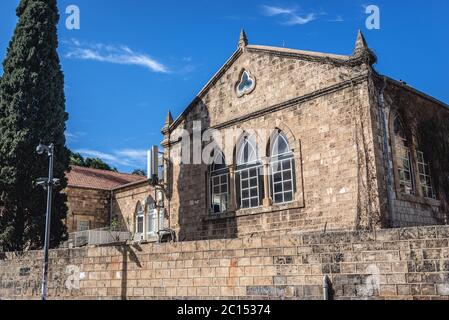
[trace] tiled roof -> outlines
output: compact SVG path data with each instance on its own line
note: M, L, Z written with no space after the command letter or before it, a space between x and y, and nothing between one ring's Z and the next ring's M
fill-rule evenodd
M93 189L106 190L112 190L128 184L147 181L146 177L136 175L126 174L108 171L81 167L76 166L72 166L70 172L66 174L68 181L68 187L89 188Z

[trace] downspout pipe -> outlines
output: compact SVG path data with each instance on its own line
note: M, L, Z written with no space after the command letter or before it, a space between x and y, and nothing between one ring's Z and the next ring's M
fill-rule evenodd
M330 301L331 299L331 295L330 293L331 289L330 280L328 276L327 275L323 277L323 300L326 301Z

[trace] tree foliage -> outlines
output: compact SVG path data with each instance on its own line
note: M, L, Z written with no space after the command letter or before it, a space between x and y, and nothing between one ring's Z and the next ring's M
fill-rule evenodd
M16 12L19 19L7 51L7 55L3 65L4 73L0 82L0 249L8 250L40 249L44 241L46 202L46 192L35 184L36 178L48 176L48 157L36 155L36 147L39 143L54 144L56 153L54 175L61 180L61 189L55 190L53 202L53 212L51 224L51 243L54 247L66 238L66 231L64 221L67 212L66 197L62 192L67 184L64 173L68 170L69 156L64 135L68 115L65 110L64 79L57 51L58 44L57 29L59 18L56 0L21 0Z
M84 158L81 154L75 153L71 153L70 156L70 165L75 166L104 170L110 171L117 172L117 168L113 167L106 163L102 160L98 158Z

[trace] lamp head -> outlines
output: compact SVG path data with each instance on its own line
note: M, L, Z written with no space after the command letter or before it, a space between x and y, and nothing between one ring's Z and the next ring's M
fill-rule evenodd
M40 145L36 148L36 152L40 155L43 155L48 149L47 147L42 144L38 144Z

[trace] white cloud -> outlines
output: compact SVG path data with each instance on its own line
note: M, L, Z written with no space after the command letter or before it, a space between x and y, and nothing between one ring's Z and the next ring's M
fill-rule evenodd
M327 21L332 22L343 22L345 21L343 17L339 15L340 16L335 17L337 18L327 20Z
M300 15L298 12L298 9L295 8L279 7L264 5L262 7L262 13L266 16L272 17L277 16L281 16L285 19L283 23L285 25L293 26L296 25L304 25L314 20L316 20L317 16L315 13L312 13Z
M105 45L100 43L91 44L81 43L79 40L73 39L70 41L65 43L69 46L68 51L65 55L66 58L71 59L89 60L124 65L132 65L144 67L153 72L160 73L168 73L169 71L167 67L146 54L136 52L126 46Z
M291 15L293 16L284 23L284 24L293 26L294 25L303 25L308 23L316 19L316 18L315 14L311 13L304 17L303 17L296 15Z
M115 166L119 166L117 165L128 167L133 169L142 168L146 167L147 155L147 150L130 149L116 150L111 153L107 153L96 150L88 149L80 149L74 151L80 154L85 157L89 157L98 158L102 160L110 165Z
M284 14L294 14L295 12L295 10L293 9L278 7L263 5L262 8L265 15L270 16L274 16Z

